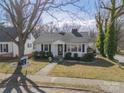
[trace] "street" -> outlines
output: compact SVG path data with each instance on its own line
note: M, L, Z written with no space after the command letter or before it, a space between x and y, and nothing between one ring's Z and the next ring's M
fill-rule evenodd
M124 56L120 55L116 55L114 58L118 60L120 63L124 63Z

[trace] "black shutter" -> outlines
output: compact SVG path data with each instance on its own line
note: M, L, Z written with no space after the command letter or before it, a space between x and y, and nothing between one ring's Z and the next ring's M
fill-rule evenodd
M2 44L0 44L0 51L3 52L2 49Z
M65 43L65 53L67 50L67 45Z
M82 52L85 52L85 44L82 44Z
M41 51L43 51L43 44L41 44Z
M51 52L51 44L49 44L49 52Z
M6 44L6 52L8 52L8 44Z

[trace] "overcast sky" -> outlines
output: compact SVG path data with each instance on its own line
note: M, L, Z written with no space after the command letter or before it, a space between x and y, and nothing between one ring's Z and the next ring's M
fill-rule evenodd
M63 12L59 10L57 11L58 10L54 10L50 11L51 14L55 16L58 20L57 20L50 16L49 15L48 13L45 13L42 15L43 23L46 23L55 22L61 26L62 25L66 23L70 24L73 23L80 24L87 27L87 26L90 27L94 27L95 25L95 17L94 19L95 15L95 8L96 0L79 0L81 1L75 4L83 8L82 9L81 11L79 8L78 8L74 6L70 5L69 5L65 7L62 8L65 10L67 10L71 12L72 13ZM73 15L70 14L73 13Z
M80 2L76 3L76 5L82 7L82 10L78 10L80 9L74 6L70 5L63 7L61 8L64 10L70 11L70 13L59 11L61 10L57 9L49 11L49 13L51 13L55 18L51 17L48 13L44 12L44 14L42 16L42 22L46 24L47 23L54 22L59 24L60 26L64 24L65 23L69 23L69 24L73 23L80 24L84 26L92 26L96 24L94 24L95 22L95 17L94 19L95 13L95 6L96 0L80 0ZM54 19L57 18L59 20ZM2 11L1 9L0 13ZM73 13L73 15L70 14ZM2 20L2 15L1 18Z
M73 13L75 14L71 16L71 15L69 13L63 12L59 10L55 9L57 10L48 11L51 13L57 18L59 19L57 20L71 20L73 19L70 17L73 17L75 20L77 16L77 19L79 19L79 18L83 20L85 20L94 19L95 9L95 1L97 0L80 0L80 2L76 3L76 5L81 7L83 9L81 10L78 8L72 5L69 5L61 8L64 10L67 10L71 12L72 13ZM50 14L44 13L43 17L42 15L43 18L42 18L45 23L55 20L53 21L57 21L52 17L48 15Z

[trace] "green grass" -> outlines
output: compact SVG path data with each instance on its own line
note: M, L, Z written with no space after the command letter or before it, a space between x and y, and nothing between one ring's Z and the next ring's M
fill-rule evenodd
M22 70L22 73L24 74L28 73L26 74L34 74L42 68L48 64L48 62L46 61L35 61L32 59L29 60L29 64L26 68L25 66ZM3 60L3 63L2 60L0 60L0 73L13 73L15 71L16 67L14 67L13 68L12 63L16 63L16 61L15 60L11 61L13 60Z
M66 62L62 64L58 64L51 72L50 75L53 76L67 77L78 78L96 79L103 80L119 81L124 81L124 69L119 68L118 64L111 61L107 59L103 58L97 58L97 60L95 62L91 63L90 62L88 63L76 64L78 63L68 63ZM124 67L123 65L122 67Z

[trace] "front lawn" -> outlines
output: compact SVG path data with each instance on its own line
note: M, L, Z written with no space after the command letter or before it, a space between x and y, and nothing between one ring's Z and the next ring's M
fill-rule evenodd
M22 70L22 73L24 74L28 73L26 74L34 74L40 70L42 68L48 64L48 62L46 61L35 61L32 59L29 60L29 64L26 68L25 66ZM15 67L11 64L16 64L15 59L14 61L10 60L12 61L7 60L9 61L5 60L7 61L3 60L5 61L0 60L0 73L13 73L16 68L17 67Z
M106 59L102 59L104 58L100 59L100 58L95 61L96 62L90 63L92 62L86 63L79 63L81 64L73 63L68 63L66 62L62 64L59 64L51 71L50 75L55 76L65 77L80 78L95 79L105 80L120 81L124 81L124 69L119 68L119 66L115 63Z

